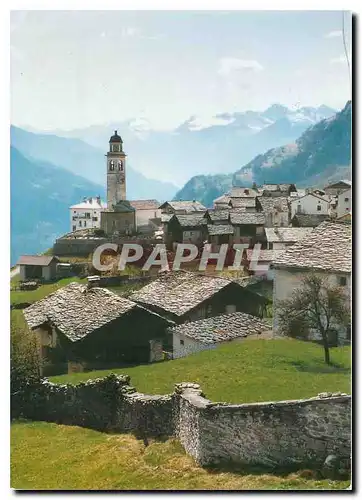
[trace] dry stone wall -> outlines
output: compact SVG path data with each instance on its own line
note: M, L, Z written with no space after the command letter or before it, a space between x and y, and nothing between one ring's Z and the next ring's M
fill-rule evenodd
M198 384L185 383L177 384L173 395L151 396L139 393L131 386L129 377L111 375L105 378L93 380L75 385L58 385L45 380L37 387L31 387L23 394L14 396L12 402L13 417L21 416L35 420L43 420L66 424L83 426L99 430L123 433L131 432L141 438L164 436L176 436L187 451L200 465L209 465L224 462L234 462L272 467L308 465L321 466L327 457L333 455L349 461L351 449L351 396L339 393L324 393L314 398L303 400L232 405L224 403L214 403L205 398Z

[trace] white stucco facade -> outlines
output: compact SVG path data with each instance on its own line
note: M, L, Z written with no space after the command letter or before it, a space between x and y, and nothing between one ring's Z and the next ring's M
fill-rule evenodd
M96 228L100 228L101 211L105 209L108 206L98 197L90 197L84 199L80 204L73 205L69 208L70 214L70 231L73 232L77 230L83 229Z
M142 209L136 208L136 224L137 228L148 225L150 219L159 218L161 218L161 210L157 208L158 209ZM130 203L133 207L132 201Z
M329 211L329 202L328 200L310 193L300 198L290 201L291 215L292 218L295 214L310 214L308 215L317 214L324 214L328 215Z
M210 344L206 344L199 342L184 335L173 333L173 358L175 359L188 356L188 355L205 350L209 350L217 348L217 343Z
M274 270L273 295L273 329L274 333L278 333L278 301L287 299L291 297L293 291L302 285L302 280L310 271L297 270L292 268L289 269L283 268ZM343 286L345 291L347 301L350 301L351 277L348 273L339 273L315 272L314 273L326 280L330 286ZM346 336L345 328L339 332L339 339L342 344ZM311 332L311 338L318 338L318 334Z
M337 216L339 217L344 215L347 213L351 212L352 206L352 189L350 188L345 191L341 193L338 195L337 210Z

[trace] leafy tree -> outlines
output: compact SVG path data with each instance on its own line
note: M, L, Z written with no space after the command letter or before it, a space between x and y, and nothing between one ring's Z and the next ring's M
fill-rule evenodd
M325 280L318 276L313 274L309 274L302 279L302 286L294 290L290 298L278 302L278 328L281 333L289 336L301 338L307 338L311 329L318 331L321 337L324 350L325 363L330 365L330 355L329 348L331 347L333 335L336 326L341 327L347 327L350 323L350 311L346 296L342 287L329 285Z

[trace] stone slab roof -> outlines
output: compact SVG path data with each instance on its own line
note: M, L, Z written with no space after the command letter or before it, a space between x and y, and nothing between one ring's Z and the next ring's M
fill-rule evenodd
M283 242L288 243L292 242L296 242L300 240L309 234L313 229L312 227L278 227L274 228L265 228L266 239L270 243Z
M230 196L226 194L224 194L213 201L214 204L223 204L227 205L228 204L230 200Z
M128 200L120 200L114 205L113 205L113 211L115 212L124 213L131 212L135 212L135 209ZM108 211L112 211L112 210L108 210Z
M246 251L247 261L251 261L253 257L255 258L257 257L258 262L271 262L281 253L279 252L283 252L286 250L269 250L263 249L257 250L251 249L247 249ZM254 254L255 251L255 256Z
M229 210L227 209L213 209L215 210L210 209L206 212L209 214L210 218L213 222L229 220Z
M267 213L275 211L284 212L288 212L289 210L288 199L289 198L281 196L276 198L274 197L259 197L257 198L262 208L263 212Z
M135 308L143 308L134 302L125 298L121 297L110 291L104 288L92 288L88 289L86 285L73 282L24 309L24 316L30 328L33 329L38 327L47 322L54 324L68 339L74 342L82 339L94 331L125 314ZM155 313L149 311L150 315Z
M199 201L194 200L192 201L172 201L166 202L158 208L162 208L167 204L177 211L180 210L190 212L206 211L206 207L199 202Z
M229 224L223 225L225 224L219 224L215 225L208 225L207 227L209 236L210 235L224 235L233 234L234 232L233 226Z
M351 273L352 264L352 243L351 226L340 222L333 222L325 221L315 228L305 237L287 249L273 261L273 267L292 268L300 268L320 270L335 272Z
M206 215L202 212L196 212L194 213L193 213L182 215L175 214L173 218L177 219L181 227L186 228L191 227L195 227L207 225L207 219L203 216Z
M231 197L230 200L230 204L233 208L246 207L255 207L256 203L256 197L249 197L237 198Z
M168 273L150 283L131 295L130 299L145 305L152 305L179 316L181 316L211 297L225 287L231 284L231 281L227 279L193 273L180 270Z
M250 213L242 211L236 211L232 210L230 213L230 220L231 224L236 225L261 225L265 224L265 217L264 213Z
M169 221L173 215L174 214L161 214L161 221L162 223L166 223L169 222Z
M329 220L329 215L327 214L295 214L292 219L292 223L297 225L300 227L315 227L327 220Z
M55 259L58 263L59 259L57 257L50 255L52 256L40 255L24 255L19 258L17 265L22 265L43 266L48 266Z
M227 341L252 335L270 332L270 327L263 321L258 318L248 314L240 312L225 314L209 318L186 323L175 327L169 328L168 331L175 334L185 336L204 344L212 344Z
M232 198L256 197L259 193L258 191L251 188L243 187L232 187L232 188L229 194Z
M160 205L158 201L156 200L131 200L130 202L131 206L137 210L156 210L158 209Z

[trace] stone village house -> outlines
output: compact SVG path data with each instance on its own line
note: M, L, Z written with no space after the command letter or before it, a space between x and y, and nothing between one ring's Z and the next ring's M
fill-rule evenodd
M166 328L173 323L154 312L149 311L140 305L103 288L93 287L73 282L23 310L29 328L35 332L39 345L43 369L60 366L62 372L67 371L63 368L68 364L69 371L75 365L80 372L85 368L102 368L132 362L143 363L152 360L151 346L157 342L161 345L165 337Z
M214 316L224 313L243 312L261 317L267 300L252 292L233 281L227 279L179 270L167 273L142 288L131 295L130 299L166 318L178 324Z
M278 333L278 301L289 298L293 291L300 286L302 277L309 273L314 273L324 278L332 286L339 285L345 291L346 301L350 304L352 258L351 225L343 222L332 222L326 221L315 228L302 239L278 255L272 263L274 271L273 305L274 309L273 322L273 330ZM350 330L335 324L335 334L339 344L350 341ZM310 332L311 339L318 338L317 332Z
M185 323L174 327L169 327L168 332L172 335L173 343L173 359L184 357L199 351L214 349L226 342L244 339L251 336L260 336L260 334L270 334L271 329L265 322L254 316L240 312L234 312L213 317Z
M167 223L167 227L165 237L166 244L169 249L174 249L176 243L192 243L200 247L207 237L207 224L212 222L205 212L196 212L189 214L174 214Z

